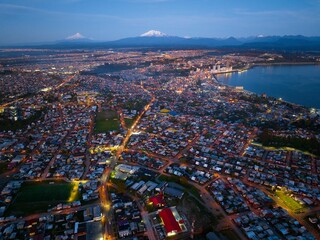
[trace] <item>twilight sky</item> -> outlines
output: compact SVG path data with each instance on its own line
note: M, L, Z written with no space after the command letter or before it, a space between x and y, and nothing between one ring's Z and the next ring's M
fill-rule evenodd
M51 41L63 39L79 31L84 36L99 40L114 40L126 37L137 36L151 29L159 30L170 35L197 37L243 37L261 35L293 35L320 36L320 0L0 0L0 45L6 44Z

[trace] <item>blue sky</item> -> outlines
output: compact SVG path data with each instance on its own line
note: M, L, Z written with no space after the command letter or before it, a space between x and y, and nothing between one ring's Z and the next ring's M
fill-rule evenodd
M0 44L50 41L63 39L78 32L88 37L98 40L112 40L138 35L151 29L159 30L170 35L197 37L242 37L260 35L295 35L300 34L310 36L320 36L320 0L183 0L0 0Z

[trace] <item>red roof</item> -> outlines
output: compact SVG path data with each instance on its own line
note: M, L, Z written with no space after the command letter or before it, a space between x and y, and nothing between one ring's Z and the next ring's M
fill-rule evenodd
M157 195L149 198L149 201L153 203L154 206L159 206L160 204L160 206L165 204L164 197L165 196L161 193Z
M164 208L159 214L164 223L165 228L167 233L174 232L181 232L181 229L172 212L170 208Z

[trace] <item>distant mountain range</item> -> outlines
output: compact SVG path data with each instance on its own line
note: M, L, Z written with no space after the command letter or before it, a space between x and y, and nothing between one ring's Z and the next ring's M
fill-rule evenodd
M251 49L271 50L320 51L320 37L309 37L298 35L293 36L289 35L283 36L262 36L243 38L236 38L232 37L226 38L191 38L175 36L171 36L156 30L151 30L136 37L125 38L113 41L96 41L92 39L84 37L81 33L77 33L63 40L47 43L32 44L32 47L45 48L58 48L56 49L65 48L128 48L132 47L147 48L228 48ZM26 47L31 45L25 45Z

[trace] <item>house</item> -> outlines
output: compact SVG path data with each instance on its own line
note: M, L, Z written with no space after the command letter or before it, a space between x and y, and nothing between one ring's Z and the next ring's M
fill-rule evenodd
M165 205L164 196L162 192L161 192L157 195L149 198L149 203L153 204L154 207L163 207Z
M132 233L130 228L130 224L128 222L127 224L120 226L119 226L118 230L119 228L118 234L120 238L127 237L131 235Z
M93 220L96 221L100 221L102 217L101 207L99 206L95 206L93 209Z
M166 182L162 182L160 183L156 186L155 190L159 192L164 190L164 188L169 184Z
M184 193L183 191L173 188L169 187L167 187L164 189L164 193L173 197L175 197L181 199L183 197Z
M182 232L182 230L180 226L172 212L171 208L165 208L159 212L159 215L162 220L168 237L175 235L181 232Z

